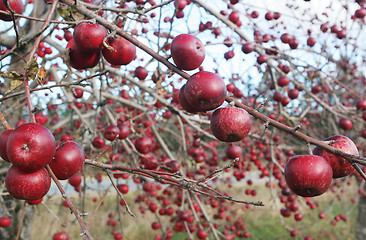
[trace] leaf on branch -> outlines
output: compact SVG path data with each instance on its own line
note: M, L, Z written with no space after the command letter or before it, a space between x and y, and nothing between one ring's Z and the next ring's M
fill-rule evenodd
M36 80L39 85L43 85L42 83L47 74L47 72L43 66L38 70L38 71Z
M72 9L71 14L72 18L76 21L79 21L85 19L85 16L79 12L75 9Z
M72 21L77 20L72 16L76 15L76 13L72 13L73 11L74 10L70 7L61 7L57 9L59 10L58 11L61 17L66 21Z
M28 80L35 79L37 75L38 71L38 64L36 60L36 57L33 57L30 61L26 63L25 70L26 75L28 79Z
M23 84L24 79L24 75L23 74L19 74L15 71L10 71L12 72L1 73L0 76L4 78L5 79L9 79L11 82L9 87L4 94L5 95L10 92L14 90Z

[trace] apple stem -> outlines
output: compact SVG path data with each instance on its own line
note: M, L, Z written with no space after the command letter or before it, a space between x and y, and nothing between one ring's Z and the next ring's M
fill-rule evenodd
M27 144L23 144L22 149L25 150L29 150L28 145Z

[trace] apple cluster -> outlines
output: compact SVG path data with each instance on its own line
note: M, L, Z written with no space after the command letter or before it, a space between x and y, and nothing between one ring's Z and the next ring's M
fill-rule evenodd
M70 140L64 141L56 145L55 139L51 132L45 127L37 123L25 123L12 130L6 130L0 136L0 155L4 160L13 163L6 174L5 183L6 187L10 195L15 198L31 201L41 199L49 190L51 183L51 178L45 167L49 165L57 178L61 180L68 179L76 173L83 167L85 159L83 150L78 144Z
M232 142L239 141L249 134L251 127L251 121L250 116L246 110L240 108L228 107L215 109L222 105L225 100L227 93L226 85L221 77L214 73L206 71L199 71L191 76L188 80L186 84L182 86L179 92L179 102L183 109L190 113L204 112L216 109L213 113L210 124L211 130L215 137L221 141L226 142ZM193 70L200 67L205 57L205 53L203 44L197 37L187 34L181 34L174 38L171 45L171 54L174 61L178 68L185 70Z
M67 63L74 68L78 70L88 68L92 68L96 66L100 60L101 54L106 61L113 65L126 65L136 58L136 47L130 42L121 37L108 37L108 31L103 25L84 22L80 22L74 29L73 36L68 42L66 48L68 49L66 57Z
M305 197L312 197L320 195L327 191L332 182L332 178L339 178L347 176L351 174L355 171L354 167L345 159L342 157L334 154L318 146L313 149L313 155L297 155L289 159L285 166L285 172L284 172L286 183L291 190L298 195ZM335 135L323 140L331 146L349 154L355 155L359 155L356 145L348 137L340 135Z

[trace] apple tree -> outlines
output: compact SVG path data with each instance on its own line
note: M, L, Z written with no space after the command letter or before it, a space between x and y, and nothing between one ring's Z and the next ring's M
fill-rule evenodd
M338 199L350 206L358 206L359 214L351 232L358 239L364 239L366 199L364 191L366 120L364 27L366 12L365 1L300 1L282 0L275 3L259 0L255 1L155 0L88 1L74 0L0 0L0 19L1 98L0 117L3 128L0 138L1 173L0 216L0 239L26 239L30 233L36 205L55 202L48 192L52 184L57 189L65 207L70 209L80 226L78 234L84 239L94 239L98 232L94 218L87 215L88 211L96 212L109 193L109 188L119 197L118 209L126 213L123 218L141 217L148 212L156 218L151 224L154 239L170 239L182 232L187 239L238 239L251 237L251 229L247 228L239 212L249 210L257 211L264 206L273 206L288 237L307 239L338 236L338 232L326 231L314 233L300 222L305 218L315 221L326 218L320 199L325 196ZM116 239L133 239L115 228L118 224L110 212L108 223L113 228L109 237ZM47 238L70 239L67 229L60 226ZM347 213L341 213L331 218L331 225L348 221ZM78 201L73 201L64 187L71 185L79 195ZM90 209L92 191L99 196L97 208ZM109 187L105 190L91 188L94 180ZM134 187L136 195L133 202L127 197ZM321 209L316 217L308 209ZM269 193L271 199L264 198L264 192Z

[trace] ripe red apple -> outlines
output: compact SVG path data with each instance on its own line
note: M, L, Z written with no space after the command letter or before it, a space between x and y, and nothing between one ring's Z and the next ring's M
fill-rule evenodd
M338 178L350 175L352 173L355 171L354 167L345 159L337 155L331 153L320 147L314 147L313 154L323 157L327 161L328 161L333 171L333 178ZM323 140L329 142L329 145L342 151L349 154L355 155L359 155L358 150L356 146L351 139L345 136L340 135L336 135L330 137Z
M247 42L243 44L241 50L246 54L250 53L254 51L254 43L250 42Z
M339 120L338 124L341 129L346 130L350 130L353 126L352 121L348 119L344 118L343 118Z
M68 140L62 142L57 145L56 152L53 159L49 165L54 173L58 179L63 180L67 179L77 173L84 166L85 158L84 152L82 148L75 142Z
M68 43L66 47L68 50L66 54L66 62L72 67L79 70L82 69L95 67L98 63L100 59L100 51L86 51L84 52L80 50L76 47L73 39L68 42Z
M0 138L0 157L6 161L10 162L7 155L6 150L7 143L9 136L13 130L11 129L9 130L5 130L5 131L1 133Z
M220 108L214 111L211 118L210 124L211 130L214 136L219 140L225 142L232 142L239 141L248 135L251 128L251 121L250 116L246 110L240 108L228 107Z
M84 22L82 22L75 26L73 35L73 39L77 48L81 51L85 52L86 51L88 52L93 51L91 52L99 51L103 43L104 38L106 37L108 33L107 29L103 26L99 24L95 24Z
M50 131L45 127L39 124L35 123L28 123L21 125L12 131L12 132L9 136L6 149L8 158L12 164L16 166L26 172L32 172L40 169L46 166L52 159L55 153L56 149L56 143L54 137Z
M288 92L288 97L291 99L295 99L297 98L299 94L299 90L295 88L296 89L290 89Z
M7 217L0 217L0 227L9 227L11 224L11 218Z
M200 229L197 230L196 234L197 238L202 240L207 238L208 235L206 231L205 230L200 228Z
M309 47L313 47L316 43L316 39L312 37L309 37L307 40L307 44Z
M277 81L278 85L282 87L287 86L290 82L290 81L287 76L282 75L282 76L279 77Z
M73 89L72 90L73 96L78 99L78 98L82 98L83 96L84 90L81 88L75 88Z
M130 128L125 124L123 123L118 124L117 126L119 129L119 133L118 138L120 139L124 139L128 137L131 132Z
M184 94L186 99L189 104L199 111L207 111L212 110L220 106L224 102L227 92L225 83L221 77L213 73L205 71L200 71L189 78L184 90Z
M145 154L151 151L152 150L153 144L152 140L148 137L147 137L143 136L145 137L140 137L135 140L135 144L134 144L137 151L143 154Z
M357 110L366 110L366 100L360 99L362 100L359 100L357 101L356 106ZM366 12L366 9L365 10Z
M312 197L320 195L324 193L329 187L331 183L333 174L332 169L329 163L322 157L314 155L298 155L289 159L285 166L284 173L286 182L289 188L296 194L305 197Z
M82 182L82 178L80 174L76 174L72 176L68 179L68 181L70 184L71 185L74 187L76 187L80 186L81 182Z
M141 66L139 66L135 69L134 73L136 77L140 80L142 80L146 79L147 75L148 77L148 72L146 68Z
M242 154L242 150L240 146L236 146L231 144L226 148L225 153L227 158L231 159L240 158Z
M185 94L185 90L186 84L182 86L179 92L178 99L179 97L179 102L183 109L188 112L191 113L195 113L199 111L195 108L196 107L190 105L187 100Z
M114 236L114 240L122 240L123 238L123 234L121 233L115 233Z
M119 37L120 38L108 38L108 42L107 40L108 45L114 49L114 51L107 49L109 48L104 48L102 51L103 56L108 63L115 65L126 65L136 58L136 46L127 40L123 38Z
M180 168L180 163L176 160L169 160L168 162L164 163L167 168L168 168L168 172L173 173L178 172Z
M104 138L102 138L98 136L94 138L92 142L92 144L95 148L99 148L99 149L104 147L105 143L103 139Z
M111 126L107 126L104 130L103 134L104 138L105 138L110 141L114 141L119 134L120 130L117 126L113 125L109 125Z
M151 225L151 226L153 230L157 230L160 229L160 223L158 222L153 222Z
M174 38L171 44L171 55L175 64L176 64L178 68L185 70L193 70L199 67L202 63L205 57L205 50L203 45L201 41L196 37L192 35L188 34L180 34Z
M118 190L122 193L125 194L127 194L129 190L129 188L127 184L120 184L118 185L117 186Z
M24 10L23 0L8 0L8 3L10 7L15 13L22 14ZM4 21L12 21L12 19L11 15L7 15L7 14L0 13L0 19ZM5 11L6 11L9 13L10 13L9 9L6 7L3 1L0 1L0 10ZM15 17L16 19L19 17Z
M53 235L53 239L51 240L69 240L69 236L67 232L58 232Z
M232 11L229 15L228 17L231 22L236 23L240 18L240 14L236 11Z
M36 200L41 198L46 195L49 190L51 183L51 179L46 169L42 168L33 172L25 172L13 165L9 169L6 175L5 180L5 185L8 191L11 196L17 199L30 200Z

